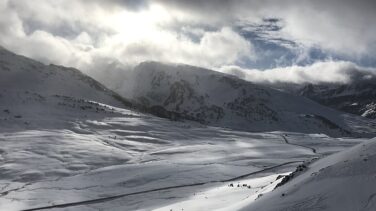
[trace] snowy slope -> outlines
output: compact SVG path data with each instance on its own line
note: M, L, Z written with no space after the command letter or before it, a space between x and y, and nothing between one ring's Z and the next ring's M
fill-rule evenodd
M127 87L115 90L126 97L148 108L161 116L173 118L180 118L192 120L211 125L251 131L268 131L279 130L309 133L323 133L335 136L348 136L363 133L374 133L374 122L344 114L320 105L303 97L295 96L242 80L232 76L201 68L186 65L170 64L165 64L154 62L144 62L139 65L125 78ZM353 121L350 123L346 118L350 116ZM354 126L360 123L360 127Z
M17 95L22 95L26 90L31 96L33 93L41 95L44 97L54 95L70 96L70 97L86 99L117 106L124 106L121 102L114 97L115 94L93 79L85 75L76 69L53 65L45 65L25 57L14 54L6 49L0 48L0 89L4 95L9 93L9 96ZM18 100L22 100L20 99L10 99L6 101Z
M348 150L322 159L308 166L307 170L284 185L265 195L254 202L242 209L243 210L274 211L285 210L330 210L353 211L353 210L366 211L376 210L376 148L376 138L356 146Z
M5 128L17 127L24 128L36 128L40 127L42 123L46 126L57 127L57 121L52 126L47 118L43 119L43 117L54 117L62 123L70 121L64 121L69 115L73 116L83 116L94 113L105 112L105 106L89 101L93 101L119 107L125 107L131 104L115 93L106 88L98 82L87 76L75 69L52 65L46 65L12 53L0 47L0 127ZM64 112L69 109L72 112Z
M81 115L71 116L72 110L61 107L66 115L66 121L70 120L71 124L63 128L45 127L41 125L39 129L16 128L11 130L0 127L0 209L8 211L53 206L47 209L51 209L56 205L63 204L63 210L148 210L157 209L169 211L171 207L179 207L188 208L187 203L179 203L197 194L198 199L222 195L221 197L231 199L232 203L221 204L226 207L251 195L256 198L261 191L267 191L266 186L271 182L280 174L290 172L301 162L342 150L364 140L356 139L332 138L322 135L311 135L295 133L287 134L281 132L269 133L252 133L212 127L205 127L199 124L169 121L151 116L107 106L107 109L114 113L82 111L87 117ZM205 207L212 211L219 204L207 201L193 210L201 210ZM228 184L238 182L250 184L253 188L231 188ZM34 120L49 118L52 125L59 124L60 120L53 116L39 116ZM210 191L219 187L221 191Z

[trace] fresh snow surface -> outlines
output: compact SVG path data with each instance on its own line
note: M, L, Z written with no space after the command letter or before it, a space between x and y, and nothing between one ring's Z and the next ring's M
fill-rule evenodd
M352 211L356 210L363 211L369 211L376 210L376 139L372 139L343 152L332 155L317 161L308 166L308 170L298 176L294 179L272 192L265 195L254 202L249 200L250 204L242 209L243 210L277 211L282 210L331 210Z
M263 194L268 192L272 190L281 180L281 178L277 179L278 175L277 174L273 175L274 174L267 176L258 176L257 178L251 179L241 180L234 182L229 183L206 190L197 192L187 200L173 204L171 204L161 208L154 209L154 211L177 210L219 210L223 211L228 210L234 210L238 208L238 203L244 201L255 200Z
M219 203L208 200L205 204L200 196L206 196L226 198L231 196L234 202L256 197L262 186L268 187L266 183L274 181L277 175L292 171L299 162L312 159L341 150L362 141L358 139L331 138L324 135L314 135L294 133L288 134L282 132L260 133L243 132L213 127L206 127L190 122L174 122L122 109L109 107L110 113L98 113L91 111L79 111L86 118L71 119L67 125L56 122L57 127L37 128L28 129L17 122L11 123L20 126L1 129L0 138L0 210L18 210L98 199L103 200L66 207L62 210L139 210L162 209L169 210L174 207L190 208L187 204L192 204L192 210L215 209ZM231 183L238 184L250 183L252 188L237 188L227 187ZM232 181L226 181L253 172L260 172L253 175ZM55 117L49 120L47 115L42 119L53 124ZM69 117L74 112L67 108L65 116ZM197 199L200 204L183 202ZM36 116L35 123L31 122L29 127L39 122ZM124 194L131 194L123 197L110 198ZM232 203L223 203L223 207L232 205Z

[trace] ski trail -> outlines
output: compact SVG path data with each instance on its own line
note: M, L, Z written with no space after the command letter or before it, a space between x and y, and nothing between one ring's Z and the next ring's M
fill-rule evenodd
M122 194L94 199L82 201L52 205L48 206L38 207L27 209L21 210L24 211L30 211L43 210L57 208L61 208L72 207L76 206L94 204L101 203L129 196L142 194L160 191L167 190L189 187L200 186L213 183L220 183L233 181L247 177L253 175L267 171L272 170L279 167L295 163L300 163L305 161L291 161L289 162L288 162L276 165L257 171L242 175L233 178L222 180L212 181L197 183L182 185L166 187L159 188L148 190L130 193Z

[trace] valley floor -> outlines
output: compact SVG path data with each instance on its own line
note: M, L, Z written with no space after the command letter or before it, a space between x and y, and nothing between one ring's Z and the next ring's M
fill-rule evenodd
M232 210L241 209L243 200L250 201L271 190L282 179L277 176L287 174L295 169L299 164L337 152L360 143L363 139L333 138L320 134L308 134L276 132L264 133L253 133L213 127L206 127L192 122L173 122L121 109L115 109L116 114L93 119L76 118L70 126L64 129L59 128L21 129L0 130L0 210L36 210L40 209L57 210L194 210Z

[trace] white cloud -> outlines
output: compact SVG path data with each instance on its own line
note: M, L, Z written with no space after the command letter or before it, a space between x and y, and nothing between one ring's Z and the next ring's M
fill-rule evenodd
M8 1L2 0L1 8L3 12L0 16L0 20L8 20L0 22L2 26L0 44L18 53L43 61L86 69L99 57L110 58L128 64L135 64L147 60L153 60L167 62L184 63L208 67L217 67L241 62L242 58L253 58L252 44L228 27L223 27L210 31L199 29L199 41L195 41L181 31L165 27L174 21L179 17L179 13L173 13L158 5L152 4L146 9L139 11L129 11L114 4L111 8L103 6L96 1L47 1L43 0L29 1Z
M317 84L324 83L341 83L345 84L357 79L362 78L376 77L376 69L370 68L360 67L350 62L340 61L326 61L324 62L317 62L308 66L295 66L263 70L249 69L245 69L235 66L225 66L219 69L218 71L234 75L240 78L257 83L294 83L298 84L309 83Z
M374 12L376 8L376 4L371 1L364 0L356 1L342 0L344 1L329 1L325 2L317 1L304 1L304 3L298 3L296 7L291 7L283 12L281 15L286 24L282 31L282 35L289 39L295 40L308 46L312 46L316 45L323 49L350 56L363 56L371 53L375 53L376 41L376 28L373 23L376 18L376 13Z
M223 0L204 1L194 0L161 0L160 2L171 8L184 11L191 14L197 18L196 22L202 22L206 21L212 24L224 24L233 23L238 20L252 23L265 17L279 18L283 20L284 26L279 36L301 43L308 47L317 46L328 51L354 57L359 57L370 54L376 54L376 26L373 21L376 20L376 1L372 0L330 0L326 1L306 0L282 0L278 1L270 0L239 0L235 1ZM211 11L210 14L206 11Z

